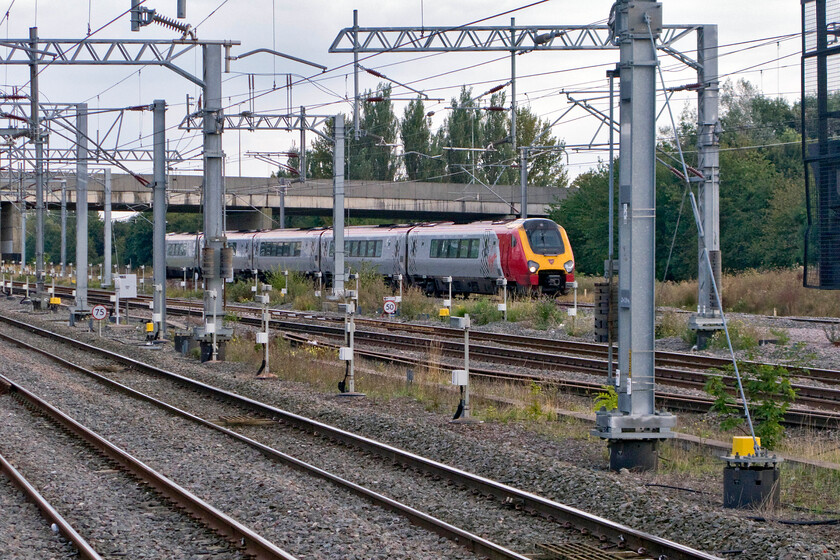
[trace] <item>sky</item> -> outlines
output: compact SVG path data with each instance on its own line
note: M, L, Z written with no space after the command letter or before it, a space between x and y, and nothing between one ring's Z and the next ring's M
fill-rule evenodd
M487 1L471 0L313 0L291 2L284 0L187 0L187 22L196 27L199 39L229 40L242 42L231 51L234 55L260 48L269 48L329 67L327 72L264 53L231 62L231 73L223 75L223 100L229 114L247 110L275 114L306 107L308 114L352 114L353 80L351 54L328 54L328 47L342 28L352 26L354 9L358 10L359 26L419 27L464 25L480 20L482 25L510 25L513 16L517 25L581 25L605 22L612 4L610 0ZM782 96L792 102L799 97L799 41L800 33L800 0L706 0L702 2L663 0L663 15L665 24L717 24L719 29L721 81L747 79L768 97ZM186 96L197 98L200 92L193 84L163 67L48 67L39 76L42 103L88 103L92 109L146 105L157 99L166 99L169 148L197 158L174 166L176 172L200 172L200 134L177 129L186 111ZM178 33L153 24L132 34L127 13L131 0L0 0L0 36L25 39L34 25L42 38L81 39L89 33L96 39L177 39ZM537 116L552 123L569 108L564 91L607 111L605 71L617 62L618 50L595 52L539 52L517 56L517 104L528 106ZM427 102L427 110L435 111L433 127L441 125L451 100L465 84L476 95L510 80L510 58L504 53L435 53L427 54L382 54L364 60L361 64L442 101ZM267 177L275 168L245 154L249 151L286 151L299 144L299 133L226 131L223 137L227 175ZM604 144L607 130L579 109L574 109L552 128L553 135L571 145ZM127 113L118 128L114 126L104 145L151 149L152 118L150 113ZM607 159L604 150L568 150L567 162L571 178ZM667 87L696 82L696 74L670 58L661 60ZM0 67L0 89L7 94L28 83L28 67ZM116 112L90 117L89 130L103 138L113 125ZM670 102L677 117L685 111L696 112L694 93L676 93ZM176 15L176 0L146 0L144 5L172 18ZM395 113L400 117L407 102L416 95L394 84ZM185 70L201 76L200 53L183 62ZM362 72L360 89L376 90L380 79ZM126 163L134 172L151 173L151 163ZM687 51L695 49L693 36L676 45ZM69 146L68 142L55 136L51 141L54 147ZM657 126L665 127L670 119L664 111ZM288 73L295 86L286 89Z

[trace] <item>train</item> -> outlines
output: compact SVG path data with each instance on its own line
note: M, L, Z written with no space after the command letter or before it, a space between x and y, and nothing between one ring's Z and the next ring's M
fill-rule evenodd
M345 227L344 239L346 268L359 271L364 267L373 268L389 280L401 277L410 285L418 286L428 294L448 293L450 277L453 294L495 294L503 277L509 288L520 292L537 291L547 294L564 294L574 280L575 264L572 248L565 230L552 220L539 217L499 221L484 221L462 224L443 222L417 224ZM334 244L332 228L280 229L264 231L232 231L226 233L227 245L232 249L234 275L247 276L256 271L293 271L314 277L319 272L328 284L334 274ZM166 263L168 276L181 276L185 271L200 273L203 234L169 233L166 237Z

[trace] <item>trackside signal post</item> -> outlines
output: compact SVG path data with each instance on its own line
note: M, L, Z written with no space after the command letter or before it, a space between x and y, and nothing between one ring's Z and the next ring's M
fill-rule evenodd
M676 423L674 415L656 412L654 404L654 329L655 314L654 293L655 203L655 79L656 75L655 42L662 30L661 3L649 0L618 0L613 6L610 19L614 41L620 47L620 117L619 258L620 262L618 314L619 330L619 366L615 373L615 384L618 395L618 409L611 411L603 409L597 413L594 434L609 441L610 469L617 470L622 468L649 470L657 467L657 444L662 439L673 437L671 429Z

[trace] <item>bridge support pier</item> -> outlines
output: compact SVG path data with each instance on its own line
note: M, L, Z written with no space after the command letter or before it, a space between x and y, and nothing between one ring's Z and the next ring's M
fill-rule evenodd
M21 216L19 208L10 202L2 202L0 205L0 252L3 260L10 260L19 261L21 254L21 235L22 231Z
M263 230L276 228L277 226L273 221L272 208L259 208L252 210L227 210L226 222L228 230Z

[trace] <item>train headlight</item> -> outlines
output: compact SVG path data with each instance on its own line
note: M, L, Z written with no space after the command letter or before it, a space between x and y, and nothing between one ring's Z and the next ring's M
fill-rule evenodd
M574 262L573 260L569 260L564 263L564 268L567 273L572 273L574 269Z
M539 269L539 264L536 262L529 260L527 263L529 272L533 274L536 273Z

